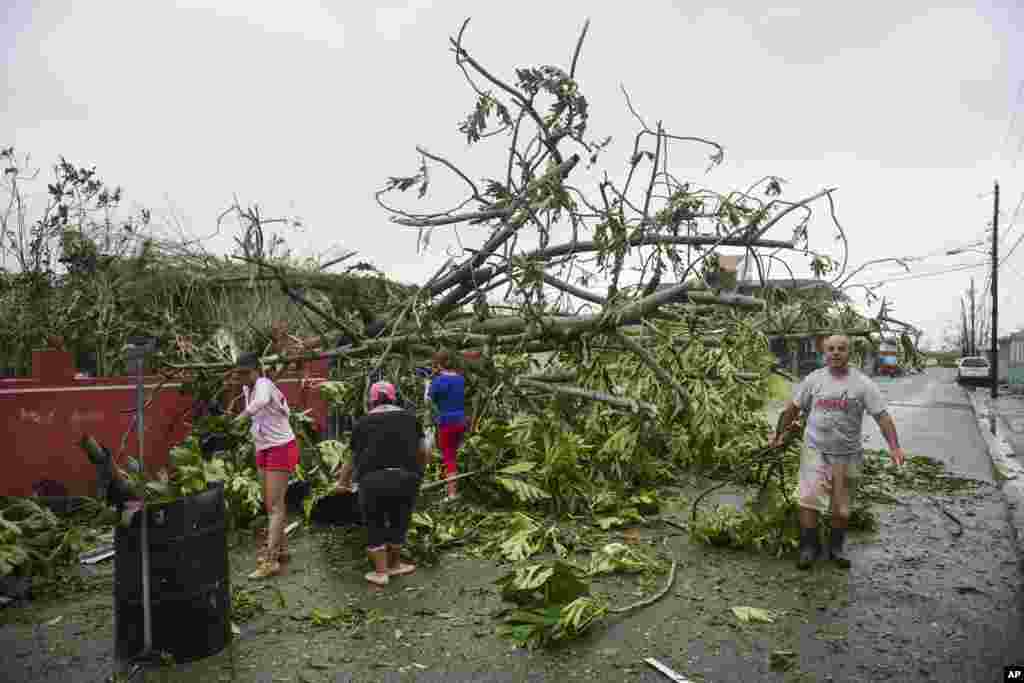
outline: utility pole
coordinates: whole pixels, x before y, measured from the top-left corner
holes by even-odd
[[[991,339],[992,358],[990,363],[991,373],[991,397],[994,401],[998,394],[998,369],[999,365],[998,346],[998,229],[999,203],[999,185],[997,180],[994,186],[994,204],[992,250],[992,271],[991,280],[992,302]],[[992,426],[994,434],[995,426],[994,412],[992,412],[993,418]],[[995,411],[994,404],[990,410]]]
[[[977,355],[977,348],[978,338],[976,324],[976,318],[977,304],[975,294],[975,288],[974,279],[972,276],[970,291],[970,355]]]
[[[966,309],[963,296],[960,297],[961,309],[961,333],[960,337],[961,355],[964,356],[968,356],[972,355],[970,350],[969,333],[969,328],[967,320]]]

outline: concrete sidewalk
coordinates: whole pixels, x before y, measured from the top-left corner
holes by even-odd
[[[1024,559],[1024,401],[1021,397],[1001,394],[993,402],[989,389],[975,389],[967,392],[982,435],[986,441],[993,466],[1004,480],[1002,490],[1007,499],[1012,526],[1015,530],[1017,547]],[[995,434],[992,433],[992,418],[995,414]]]

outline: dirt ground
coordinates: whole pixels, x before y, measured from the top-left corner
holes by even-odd
[[[150,668],[132,680],[202,683],[226,681],[427,681],[668,680],[643,662],[648,656],[657,659],[692,681],[990,681],[1001,680],[1004,665],[1024,662],[1024,576],[1000,489],[989,481],[972,493],[957,497],[904,492],[897,503],[878,507],[880,531],[850,537],[854,567],[847,572],[821,563],[809,572],[797,571],[791,557],[776,559],[745,552],[713,549],[691,542],[684,533],[656,521],[639,529],[639,541],[662,556],[679,560],[675,587],[660,602],[597,626],[584,638],[546,652],[516,649],[495,634],[495,614],[504,607],[493,582],[509,568],[462,552],[448,552],[436,567],[424,567],[383,589],[371,591],[362,577],[367,568],[360,530],[299,529],[291,542],[294,558],[283,575],[264,584],[247,581],[257,546],[250,536],[231,549],[232,585],[240,606],[257,605],[265,610],[248,619],[236,614],[240,632],[228,649],[202,660]],[[71,598],[0,609],[0,679],[30,683],[107,680],[114,670],[112,562],[93,569],[92,588]],[[661,589],[665,575],[641,585],[634,576],[595,580],[594,587],[620,606]],[[663,516],[680,521],[689,513],[682,500],[694,491],[665,491]],[[738,605],[769,609],[773,623],[742,624],[730,610]],[[963,533],[939,510],[937,500],[964,523]],[[730,502],[738,492],[725,489],[718,500]],[[785,671],[772,670],[772,660],[790,665]],[[609,532],[608,540],[622,540],[621,532]]]
[[[599,677],[603,680],[657,680],[661,676],[642,663],[645,657],[655,657],[694,680],[747,680],[754,671],[760,680],[817,680],[802,673],[826,669],[834,643],[845,639],[846,627],[830,618],[834,609],[845,607],[849,591],[847,574],[832,568],[801,574],[790,560],[774,560],[739,552],[715,551],[691,544],[682,533],[658,523],[642,530],[641,543],[680,561],[674,588],[663,600],[643,610],[603,624],[585,638],[552,651],[532,652],[514,648],[496,636],[494,613],[504,607],[493,583],[508,567],[450,552],[437,567],[425,567],[379,591],[370,591],[361,575],[366,569],[357,530],[319,529],[298,532],[291,545],[295,556],[285,574],[270,582],[255,584],[243,578],[252,565],[255,546],[251,541],[232,550],[232,583],[266,611],[239,625],[241,633],[225,651],[199,661],[152,669],[144,674],[147,681],[215,681],[540,680]],[[66,681],[73,671],[75,680],[102,680],[113,672],[113,608],[108,565],[100,569],[94,593],[76,600],[5,609],[0,615],[0,669],[20,681]],[[664,574],[641,586],[634,577],[617,577],[595,582],[595,587],[623,605],[661,588]],[[774,624],[741,624],[730,610],[735,605],[770,609]],[[769,671],[769,654],[776,649],[799,653],[789,673]],[[317,625],[313,612],[341,614],[333,623]]]
[[[866,681],[889,680],[988,681],[1024,653],[1020,567],[1005,520],[1005,507],[994,487],[983,487],[971,497],[945,500],[966,527],[960,539],[952,536],[955,527],[924,497],[905,497],[902,504],[880,508],[882,526],[879,534],[852,538],[855,566],[849,573],[822,564],[806,574],[795,569],[791,558],[777,560],[742,552],[716,550],[692,544],[685,535],[661,524],[643,529],[643,542],[680,562],[674,589],[661,602],[598,627],[585,638],[549,652],[519,650],[496,636],[494,613],[503,606],[492,582],[506,570],[499,564],[449,553],[437,567],[424,568],[375,592],[363,582],[358,530],[316,529],[298,532],[292,543],[295,558],[275,581],[255,584],[245,579],[256,548],[252,540],[232,549],[232,585],[266,610],[241,624],[240,633],[225,651],[199,661],[153,668],[134,679],[150,681],[389,681],[666,680],[642,661],[654,657],[694,681]],[[0,679],[29,682],[104,681],[113,671],[113,606],[109,563],[98,570],[93,591],[73,600],[6,608],[0,614]],[[601,581],[595,586],[623,605],[660,588],[664,575],[641,587],[631,576]],[[774,623],[742,624],[731,612],[733,606],[770,609]],[[777,650],[795,652],[789,671],[771,671],[770,658]],[[341,616],[325,624],[315,623],[314,612]],[[666,513],[680,520],[686,512],[679,508]]]

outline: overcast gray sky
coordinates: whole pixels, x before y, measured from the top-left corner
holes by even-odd
[[[660,118],[671,132],[715,139],[726,148],[725,162],[705,177],[706,150],[677,147],[670,160],[675,174],[722,191],[744,188],[766,174],[787,178],[786,199],[836,185],[837,212],[851,242],[851,265],[886,256],[931,256],[880,291],[893,300],[896,315],[922,326],[933,339],[960,313],[957,298],[974,274],[983,285],[985,268],[915,277],[985,260],[981,254],[941,255],[942,251],[981,237],[992,214],[992,181],[1002,182],[1004,253],[1024,232],[1024,207],[1011,224],[1024,192],[1024,13],[1014,0],[973,5],[926,2],[804,2],[767,10],[760,2],[738,2],[705,9],[699,3],[646,0],[631,3],[446,1],[336,2],[235,0],[118,2],[49,0],[45,3],[14,2],[3,22],[6,95],[0,115],[0,144],[14,145],[44,166],[62,155],[79,164],[95,163],[104,180],[125,187],[128,200],[165,212],[172,206],[196,235],[209,231],[234,194],[272,214],[301,216],[306,227],[286,236],[299,251],[355,250],[393,276],[412,283],[429,277],[456,243],[454,232],[436,234],[426,254],[417,254],[415,232],[390,224],[372,197],[388,175],[412,175],[418,163],[417,143],[460,163],[474,176],[494,175],[495,152],[468,148],[457,127],[474,103],[446,45],[465,17],[473,16],[465,45],[483,64],[511,80],[517,67],[553,64],[567,68],[579,29],[587,16],[592,22],[577,74],[591,108],[590,137],[614,137],[598,168],[620,173],[636,129],[618,88],[624,83],[638,109],[652,124]],[[1024,303],[1012,294],[1024,287],[1024,249],[1021,245],[1001,270],[1001,332],[1024,326]],[[811,228],[811,247],[838,254],[824,204]],[[892,264],[866,270],[858,280],[872,283],[906,272]],[[458,186],[441,184],[435,208]],[[471,228],[459,235],[474,244]],[[788,238],[785,228],[767,237]]]

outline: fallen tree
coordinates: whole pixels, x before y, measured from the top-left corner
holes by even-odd
[[[677,178],[667,161],[671,145],[694,144],[710,150],[710,169],[724,158],[719,144],[640,122],[621,182],[590,173],[611,139],[594,140],[588,131],[589,110],[576,73],[587,27],[577,41],[569,70],[551,66],[518,69],[511,83],[478,62],[465,45],[466,23],[450,42],[456,64],[474,93],[474,108],[460,127],[472,145],[507,135],[509,151],[500,172],[480,181],[445,157],[418,147],[420,166],[415,175],[391,177],[376,197],[398,226],[417,228],[419,245],[439,230],[462,226],[480,233],[480,246],[448,262],[420,287],[381,303],[372,325],[353,325],[301,294],[295,269],[272,258],[263,245],[267,220],[254,211],[239,213],[245,227],[239,259],[251,268],[250,277],[272,279],[306,314],[344,339],[331,349],[263,354],[265,364],[335,358],[334,380],[322,389],[342,414],[361,415],[370,377],[386,376],[426,418],[422,382],[413,371],[437,348],[479,352],[479,359],[458,362],[467,375],[474,428],[463,449],[460,467],[489,475],[465,478],[463,491],[492,510],[449,523],[418,513],[412,533],[412,548],[423,556],[490,527],[492,540],[481,545],[482,554],[518,563],[549,552],[562,559],[585,548],[570,519],[582,519],[604,531],[647,520],[660,509],[655,490],[688,469],[762,485],[765,475],[751,462],[771,430],[762,412],[776,365],[765,332],[795,339],[824,330],[870,335],[871,329],[848,305],[834,297],[800,298],[767,290],[761,298],[741,294],[720,261],[721,249],[734,248],[754,257],[762,285],[779,249],[807,257],[816,276],[833,270],[836,260],[808,249],[807,234],[815,203],[827,200],[833,220],[832,187],[792,200],[781,199],[783,180],[767,176],[745,189],[720,193]],[[540,642],[576,635],[613,609],[575,589],[570,603],[554,605],[550,633],[509,624],[517,642]],[[450,211],[411,211],[385,202],[390,193],[416,190],[420,200],[428,196],[436,168],[449,172],[466,188],[466,198]],[[311,502],[329,493],[342,444],[321,447],[330,453],[312,478]],[[231,363],[166,359],[169,368],[217,373]],[[510,591],[535,589],[528,576],[555,576],[540,568],[510,581]],[[768,239],[766,232],[789,227],[789,239]],[[609,567],[629,566],[616,560],[597,560]]]
[[[718,192],[679,179],[667,163],[671,146],[693,144],[709,149],[711,170],[725,154],[715,141],[672,133],[662,122],[649,127],[625,99],[639,123],[621,182],[591,172],[611,141],[590,136],[588,104],[576,75],[587,28],[576,42],[569,70],[549,65],[518,69],[510,82],[477,61],[464,42],[468,21],[449,42],[457,65],[474,94],[474,108],[461,127],[471,146],[505,135],[510,141],[501,172],[480,180],[444,156],[419,147],[420,167],[414,175],[390,177],[376,198],[398,226],[417,228],[419,245],[428,242],[435,231],[464,225],[480,234],[481,245],[448,262],[419,288],[382,306],[375,328],[354,329],[297,295],[295,302],[345,336],[345,345],[304,353],[266,355],[267,364],[329,357],[337,360],[336,383],[326,389],[343,414],[361,415],[370,375],[386,376],[417,404],[423,388],[413,371],[437,348],[481,352],[481,361],[465,364],[476,431],[467,444],[466,466],[487,471],[534,459],[537,465],[500,491],[555,511],[594,509],[593,498],[659,482],[675,467],[690,465],[724,472],[743,468],[742,456],[756,452],[770,429],[760,414],[774,362],[764,332],[796,338],[821,329],[869,335],[871,328],[846,304],[833,297],[798,299],[770,291],[762,298],[741,295],[720,264],[721,249],[732,246],[754,256],[762,285],[779,249],[807,256],[816,276],[832,271],[839,260],[809,250],[807,236],[815,202],[827,201],[837,231],[831,187],[793,200],[781,199],[783,180],[769,175],[744,190]],[[272,277],[288,292],[295,273],[272,260],[262,247],[267,220],[250,211],[241,215],[245,228],[243,260],[254,268],[253,276]],[[389,195],[415,190],[421,200],[428,196],[434,170],[448,172],[467,189],[465,199],[449,210],[414,211],[391,205]],[[571,379],[567,382],[538,381],[524,376],[549,370]],[[177,363],[177,369],[223,370],[226,363]],[[769,239],[768,231],[789,227],[789,239]]]

